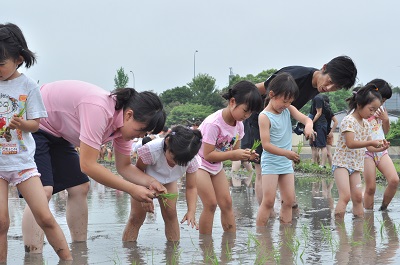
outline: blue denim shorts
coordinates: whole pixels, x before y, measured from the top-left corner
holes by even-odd
[[[332,165],[332,174],[334,173],[335,169],[340,168],[344,168],[348,171],[349,175],[349,176],[353,174],[356,170],[347,168],[334,165]]]

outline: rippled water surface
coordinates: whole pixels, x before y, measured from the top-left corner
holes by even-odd
[[[278,219],[271,220],[266,228],[261,229],[254,227],[258,206],[253,190],[245,187],[233,188],[231,193],[237,222],[237,231],[236,235],[224,233],[220,224],[220,212],[217,208],[212,236],[200,236],[199,232],[181,224],[181,240],[179,244],[167,243],[164,233],[164,225],[158,203],[154,215],[149,213],[141,229],[137,243],[123,243],[121,239],[130,208],[129,196],[122,192],[111,189],[92,181],[88,199],[89,213],[88,240],[84,243],[70,243],[75,264],[249,264],[398,264],[400,257],[399,241],[400,225],[400,201],[397,193],[388,211],[383,212],[377,211],[382,199],[384,187],[378,187],[376,195],[375,211],[366,212],[364,219],[352,219],[350,203],[343,223],[336,223],[332,217],[333,208],[338,198],[337,191],[332,179],[323,179],[310,176],[296,178],[296,193],[300,207],[298,216],[292,225],[281,225]],[[43,254],[25,254],[21,231],[22,214],[25,203],[23,199],[18,199],[15,189],[10,188],[9,198],[9,207],[11,223],[8,235],[8,263],[13,265],[62,264],[49,244],[45,245]],[[53,197],[49,205],[67,237],[67,242],[71,241],[65,218],[65,193],[59,193]],[[186,204],[183,184],[177,205],[179,221],[186,212]],[[198,201],[197,220],[201,210],[202,204]],[[275,208],[280,211],[277,203]]]

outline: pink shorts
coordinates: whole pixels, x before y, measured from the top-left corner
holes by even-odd
[[[37,168],[30,168],[32,169],[27,169],[20,171],[0,171],[0,178],[6,180],[11,186],[15,186],[28,179],[32,177],[39,177],[42,175],[38,172]]]
[[[388,151],[386,150],[382,152],[372,152],[366,151],[365,156],[365,158],[373,159],[375,163],[376,166],[378,166],[380,161],[383,156],[388,154]]]

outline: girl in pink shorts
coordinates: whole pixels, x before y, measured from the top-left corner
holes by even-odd
[[[399,182],[399,178],[396,170],[387,150],[380,152],[371,152],[367,150],[365,154],[364,165],[364,172],[363,174],[365,182],[364,205],[364,209],[373,209],[374,205],[374,197],[376,189],[376,168],[383,174],[387,181],[387,186],[384,193],[382,202],[379,210],[386,210],[391,201],[396,193]],[[371,126],[372,129],[371,138],[375,140],[385,140],[385,135],[390,131],[390,123],[386,109],[382,106],[375,112],[376,113],[367,120]],[[375,79],[368,83],[376,84],[382,97],[382,103],[383,103],[392,96],[392,90],[389,84],[385,80],[379,79]]]

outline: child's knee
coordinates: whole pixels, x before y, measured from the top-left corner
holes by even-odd
[[[275,198],[273,199],[263,198],[263,199],[261,203],[260,207],[262,207],[269,210],[273,208],[275,203]]]
[[[288,198],[286,199],[281,201],[282,208],[283,207],[288,207],[293,208],[291,207],[295,206],[297,207],[293,207],[296,208],[298,207],[297,204],[295,205],[294,206],[295,202],[294,198]]]
[[[215,201],[209,201],[211,202],[203,203],[203,210],[205,210],[211,212],[215,212],[217,207],[217,202]]]
[[[88,182],[81,184],[77,186],[67,189],[68,193],[68,196],[75,197],[82,197],[86,198],[89,191],[90,186],[89,182]]]
[[[136,215],[134,214],[130,215],[129,220],[128,218],[128,222],[136,226],[141,226],[144,222],[146,217],[146,213],[142,214],[136,214]]]
[[[224,198],[220,201],[219,206],[222,209],[220,210],[227,209],[231,209],[232,207],[232,198],[229,196],[228,196]]]
[[[373,185],[369,187],[366,187],[365,192],[367,194],[373,196],[375,193],[376,189],[376,185]]]
[[[362,203],[363,197],[361,192],[359,192],[355,193],[352,197],[352,200],[353,204],[358,204]]]
[[[344,194],[340,196],[339,195],[339,199],[343,201],[345,204],[349,203],[350,199],[351,199],[351,195],[349,194]]]
[[[399,184],[399,177],[397,176],[395,176],[389,179],[388,180],[388,186],[392,187],[396,187],[397,188]]]
[[[177,219],[177,213],[176,209],[172,208],[168,208],[170,209],[166,209],[165,213],[166,219],[170,220],[174,219]]]
[[[53,227],[56,223],[56,222],[51,212],[46,213],[40,214],[37,216],[35,216],[35,219],[39,226],[43,228],[44,227]]]

